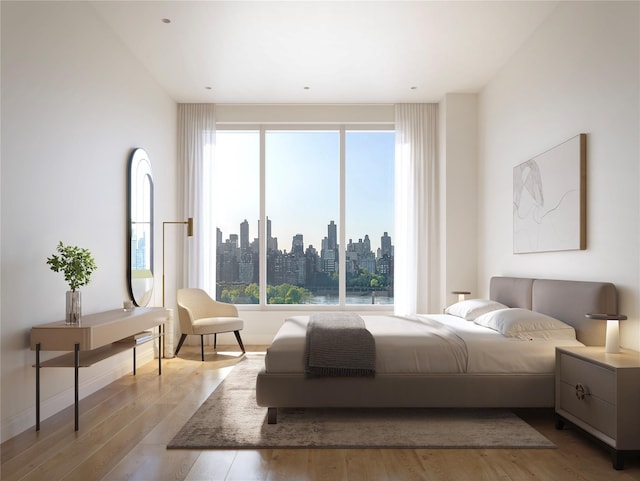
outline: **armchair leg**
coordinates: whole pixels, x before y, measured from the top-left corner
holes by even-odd
[[[182,334],[178,344],[177,348],[175,352],[175,356],[177,356],[187,336],[187,334]]]
[[[204,335],[202,334],[200,334],[200,356],[204,362]]]
[[[243,353],[245,353],[246,352],[241,338],[240,333],[237,329],[234,333],[238,343]]]
[[[214,350],[218,349],[217,348],[217,333],[214,333]]]

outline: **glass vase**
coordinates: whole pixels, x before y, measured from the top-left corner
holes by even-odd
[[[68,325],[77,325],[80,323],[81,315],[81,292],[77,290],[75,291],[66,291],[66,312],[65,323]]]

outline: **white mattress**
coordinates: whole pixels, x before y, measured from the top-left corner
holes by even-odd
[[[362,316],[366,327],[375,337],[377,358],[376,372],[380,374],[409,373],[553,373],[555,366],[555,346],[583,346],[578,340],[523,340],[506,337],[495,331],[455,316],[429,314],[409,318],[392,316]],[[303,373],[306,330],[309,316],[295,316],[286,319],[267,351],[265,362],[267,373]]]

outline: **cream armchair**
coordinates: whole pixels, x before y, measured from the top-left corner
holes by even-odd
[[[204,362],[204,335],[214,334],[214,350],[217,346],[217,333],[234,332],[237,341],[244,354],[245,350],[239,332],[244,326],[243,320],[239,318],[237,309],[234,305],[220,302],[213,300],[204,290],[195,288],[186,288],[177,290],[177,299],[181,336],[175,354],[177,355],[187,335],[201,335],[201,358]]]

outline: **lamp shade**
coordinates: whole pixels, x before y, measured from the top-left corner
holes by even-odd
[[[603,320],[615,320],[619,321],[628,319],[626,315],[614,314],[591,313],[585,315],[585,317],[592,319]]]

